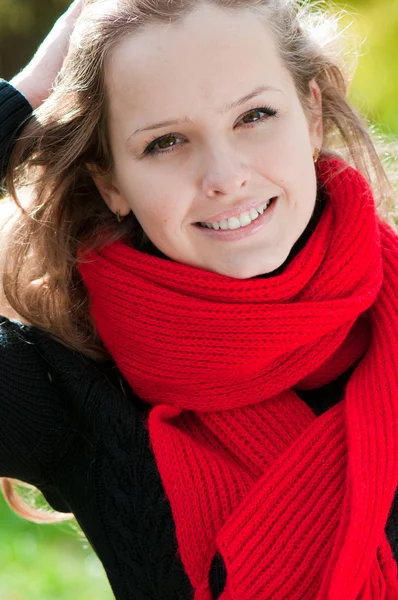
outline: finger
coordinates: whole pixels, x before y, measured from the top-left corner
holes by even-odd
[[[80,12],[85,2],[83,1],[85,0],[74,0],[69,6],[65,13],[66,14],[68,14],[73,13],[77,11]]]
[[[52,41],[56,39],[66,31],[70,34],[73,29],[74,25],[80,14],[84,5],[84,0],[76,0],[71,3],[67,10],[58,18],[54,25],[52,29],[43,43],[45,47],[49,46],[52,42]]]
[[[77,18],[80,14],[85,3],[84,0],[74,0],[69,6],[68,8],[61,16],[58,20],[58,22],[63,22],[65,21],[73,23]]]

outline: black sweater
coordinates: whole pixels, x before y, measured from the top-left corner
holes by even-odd
[[[112,362],[96,362],[66,348],[38,329],[0,318],[0,476],[13,477],[32,484],[40,489],[51,506],[58,511],[73,513],[104,567],[116,598],[120,600],[187,600],[192,598],[192,589],[178,555],[174,523],[150,447],[146,423],[148,407],[133,393]],[[8,159],[11,137],[27,113],[28,103],[8,85],[0,83],[0,156],[4,167]],[[318,416],[338,401],[349,374],[345,374],[339,380],[319,390],[299,394]],[[214,598],[218,598],[225,583],[225,569],[219,556],[214,557],[210,577]],[[396,560],[398,556],[398,500],[396,496],[386,529]]]

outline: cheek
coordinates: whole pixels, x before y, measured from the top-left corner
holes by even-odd
[[[136,197],[140,200],[132,202],[132,210],[145,229],[155,230],[161,226],[162,228],[170,222],[172,218],[172,212],[170,209],[170,204],[164,194],[157,196],[154,193],[150,194],[143,194]]]
[[[159,227],[166,227],[173,231],[177,231],[186,217],[190,207],[189,200],[192,196],[192,189],[184,179],[179,172],[170,173],[160,165],[158,169],[153,162],[149,168],[139,167],[136,171],[130,168],[128,175],[123,181],[122,192],[132,210],[143,227],[147,230],[155,231]]]
[[[316,179],[313,158],[313,150],[306,121],[303,119],[301,123],[287,135],[277,155],[279,168],[282,169],[282,179],[286,179],[286,185],[296,204],[312,205],[315,201],[316,191]]]
[[[257,146],[252,156],[256,171],[269,176],[273,173],[272,179],[274,183],[279,183],[282,187],[284,182],[298,180],[303,180],[309,173],[312,167],[312,151],[310,138],[307,123],[303,114],[297,111],[293,111],[291,115],[282,122],[278,123],[278,127],[275,130],[274,135],[269,136],[265,133],[260,145]]]
[[[140,222],[144,218],[150,218],[158,222],[161,219],[167,204],[164,192],[160,178],[156,177],[145,176],[145,171],[139,168],[137,169],[126,168],[120,177],[119,175],[120,189],[123,196]]]
[[[300,234],[308,223],[312,215],[315,206],[317,190],[315,171],[311,161],[306,172],[305,167],[297,177],[294,188],[292,191],[293,207],[296,217],[297,227]]]
[[[157,164],[155,160],[136,163],[122,153],[114,152],[115,162],[115,178],[120,192],[124,200],[135,215],[141,226],[152,239],[161,237],[174,236],[178,234],[188,211],[187,199],[192,197],[192,191],[182,179],[180,174],[173,172],[161,164]]]
[[[134,195],[130,196],[131,200],[129,203],[132,210],[142,227],[152,239],[160,236],[164,237],[177,231],[181,219],[179,219],[180,215],[176,205],[176,199],[170,195],[170,193],[164,191],[164,187],[153,183],[140,189],[136,189]]]
[[[274,152],[270,154],[264,154],[256,157],[256,165],[255,169],[265,181],[270,181],[278,188],[283,200],[284,208],[283,212],[285,221],[290,223],[292,236],[297,234],[308,222],[312,214],[315,204],[317,187],[316,178],[310,144],[307,137],[302,136],[300,142],[286,138],[286,143],[277,142],[274,147]]]

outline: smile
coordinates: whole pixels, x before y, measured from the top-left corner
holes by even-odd
[[[200,222],[197,224],[203,227],[216,230],[234,230],[246,227],[250,224],[266,211],[274,199],[273,198],[256,208],[252,208],[248,211],[241,213],[239,217],[235,216],[230,217],[227,219],[222,219],[221,221],[207,222]]]

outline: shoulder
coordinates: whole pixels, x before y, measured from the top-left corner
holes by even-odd
[[[97,411],[103,411],[104,415],[110,414],[124,416],[127,412],[144,414],[149,408],[133,392],[121,375],[113,361],[98,361],[66,346],[48,333],[34,326],[11,319],[3,315],[0,319],[0,399],[3,386],[7,384],[8,389],[14,389],[21,399],[27,393],[32,400],[35,392],[42,394],[44,388],[50,386],[52,395],[60,395],[66,409],[76,415],[88,410],[88,406],[96,405]]]
[[[25,329],[26,325],[16,320],[0,314],[0,366],[1,378],[7,377],[7,373],[13,374],[14,367],[27,371],[34,365],[37,365],[37,357],[32,346],[29,342]],[[22,362],[21,359],[22,357],[29,360]]]
[[[51,480],[62,462],[64,469],[71,468],[70,462],[76,459],[76,448],[95,448],[98,442],[116,445],[117,438],[130,437],[132,428],[144,433],[140,412],[123,392],[119,382],[118,372],[113,364],[99,363],[67,348],[47,333],[36,328],[0,315],[0,476],[16,478],[40,487],[41,483]]]
[[[97,378],[102,384],[106,378],[107,369],[100,363],[87,357],[81,353],[70,349],[54,338],[47,332],[16,319],[1,314],[0,319],[0,392],[2,384],[1,379],[17,387],[20,393],[27,391],[31,394],[34,388],[41,389],[42,386],[50,384],[53,394],[61,391],[63,386],[69,385],[70,391],[81,396],[83,382],[87,381],[90,388]]]
[[[51,384],[46,363],[37,351],[31,340],[25,325],[0,315],[0,476],[11,477],[37,485],[48,480],[52,462],[59,456],[61,441],[65,439],[65,428],[68,423],[68,416],[56,391]]]
[[[128,431],[131,426],[137,426],[137,422],[142,423],[148,408],[133,392],[118,370],[114,362],[110,360],[96,360],[66,346],[48,333],[34,326],[3,318],[0,322],[8,334],[3,336],[3,352],[6,338],[8,347],[12,344],[12,350],[8,349],[5,353],[7,357],[7,362],[12,365],[16,377],[25,381],[33,376],[38,389],[42,385],[50,386],[53,404],[50,409],[66,413],[74,427],[94,442],[98,436],[103,439],[104,430],[111,429],[110,424],[114,422],[119,433]],[[21,382],[21,388],[27,384]]]
[[[0,314],[0,411],[4,410],[4,406],[12,399],[14,405],[25,406],[27,410],[38,409],[40,400],[47,396],[53,401],[54,392],[50,385],[51,379],[48,375],[48,364],[38,350],[32,338],[34,328]]]

